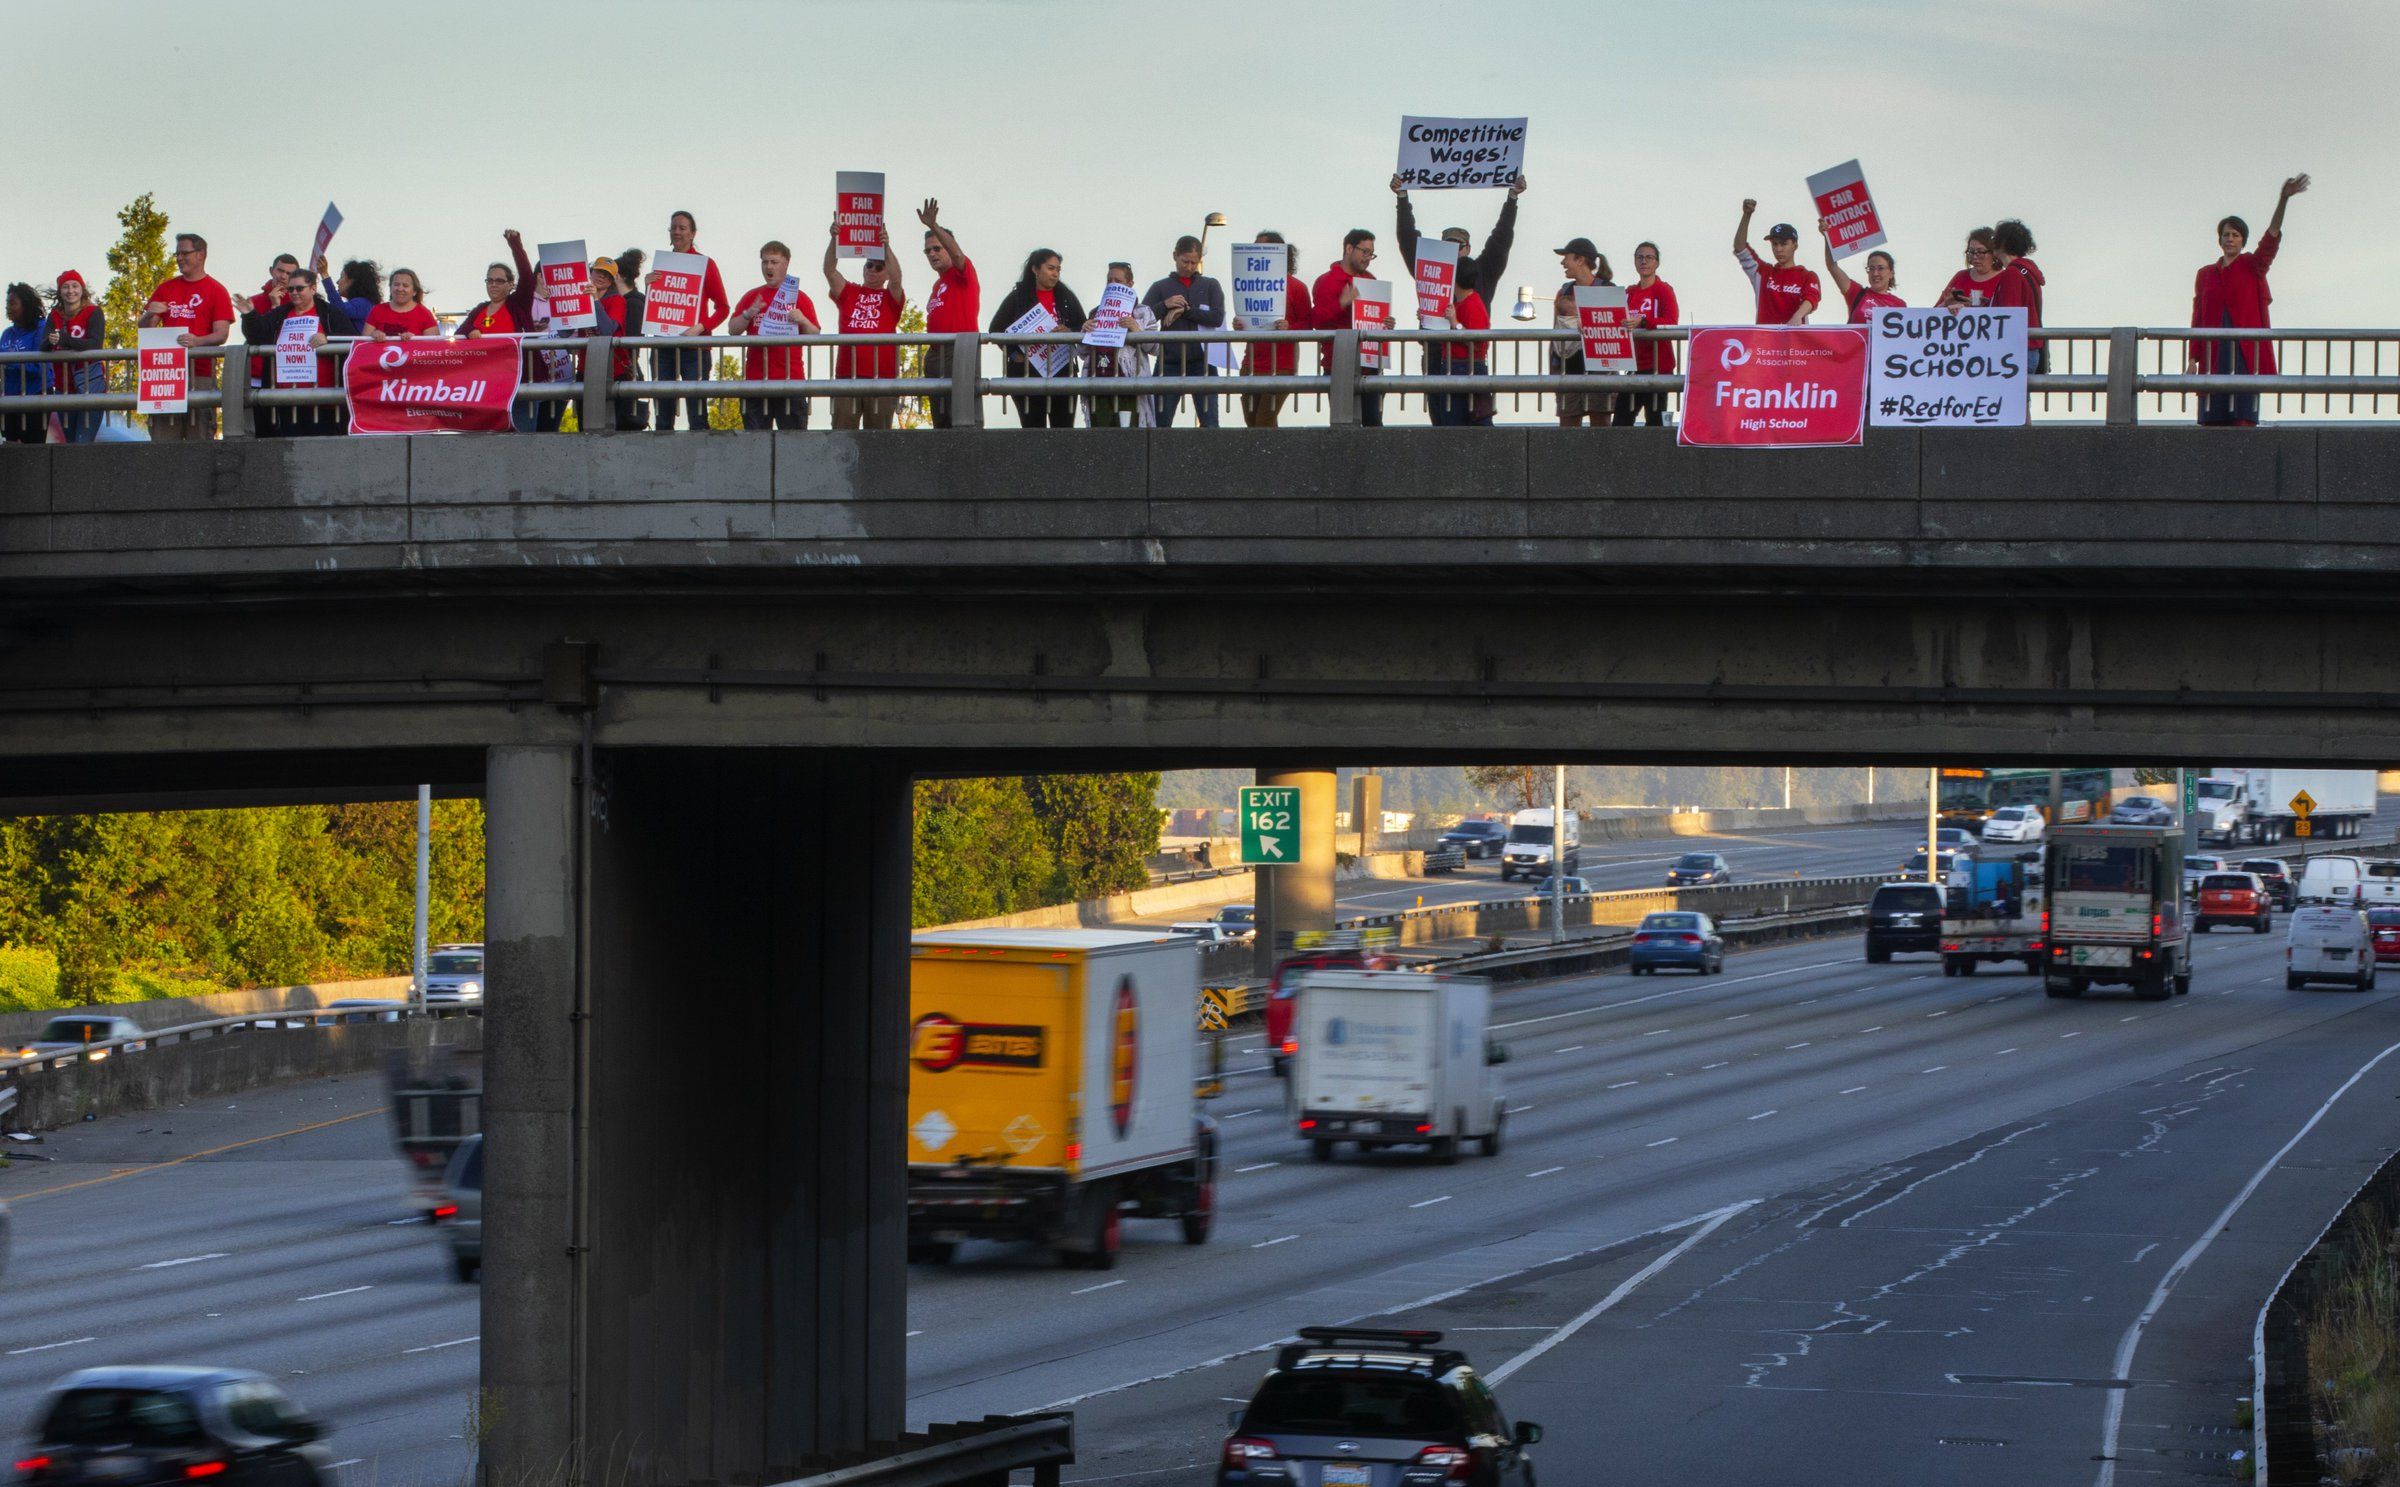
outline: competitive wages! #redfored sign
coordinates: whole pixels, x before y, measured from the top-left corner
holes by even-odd
[[[1860,444],[1866,415],[1868,354],[1864,329],[1856,326],[1696,327],[1691,331],[1679,444],[1698,446],[1757,447],[1821,447]]]
[[[508,432],[511,408],[518,386],[521,359],[516,337],[489,336],[451,341],[418,340],[359,343],[347,359],[345,381],[353,434],[405,434],[447,432]]]

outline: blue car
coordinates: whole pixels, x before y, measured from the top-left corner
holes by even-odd
[[[1724,943],[1707,914],[1678,911],[1649,914],[1641,921],[1629,951],[1629,970],[1637,976],[1665,967],[1691,970],[1704,974],[1721,974],[1724,961]]]

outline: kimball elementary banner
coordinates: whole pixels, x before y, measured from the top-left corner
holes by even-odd
[[[1867,339],[1862,326],[1694,327],[1690,333],[1683,407],[1677,442],[1689,446],[1750,447],[1822,447],[1861,444],[1867,404]]]
[[[407,434],[449,432],[509,432],[522,361],[517,336],[487,336],[449,341],[418,339],[357,343],[345,364],[345,382],[353,435]]]
[[[1504,187],[1513,184],[1522,168],[1528,120],[1524,117],[1475,119],[1403,116],[1397,170],[1404,189],[1462,189]]]

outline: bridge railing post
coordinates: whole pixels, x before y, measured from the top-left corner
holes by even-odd
[[[594,337],[586,342],[578,407],[579,429],[585,433],[594,433],[614,428],[610,394],[613,369],[613,337]]]
[[[2110,333],[2104,422],[2111,426],[2130,426],[2138,423],[2138,370],[2139,336],[2136,327],[2113,327]]]
[[[981,428],[982,424],[980,393],[982,336],[976,332],[957,333],[952,349],[950,371],[954,388],[950,396],[950,421],[953,428]]]
[[[1328,422],[1335,426],[1356,426],[1360,421],[1358,380],[1359,364],[1359,332],[1354,328],[1341,328],[1334,332],[1328,367],[1330,380]]]
[[[253,435],[247,408],[249,348],[242,343],[229,343],[218,349],[225,353],[218,358],[217,381],[220,397],[218,418],[221,439],[250,439]]]

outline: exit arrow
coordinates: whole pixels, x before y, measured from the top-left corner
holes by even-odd
[[[1271,835],[1261,835],[1258,839],[1262,852],[1271,857],[1280,858],[1284,856],[1279,844],[1279,838]]]

